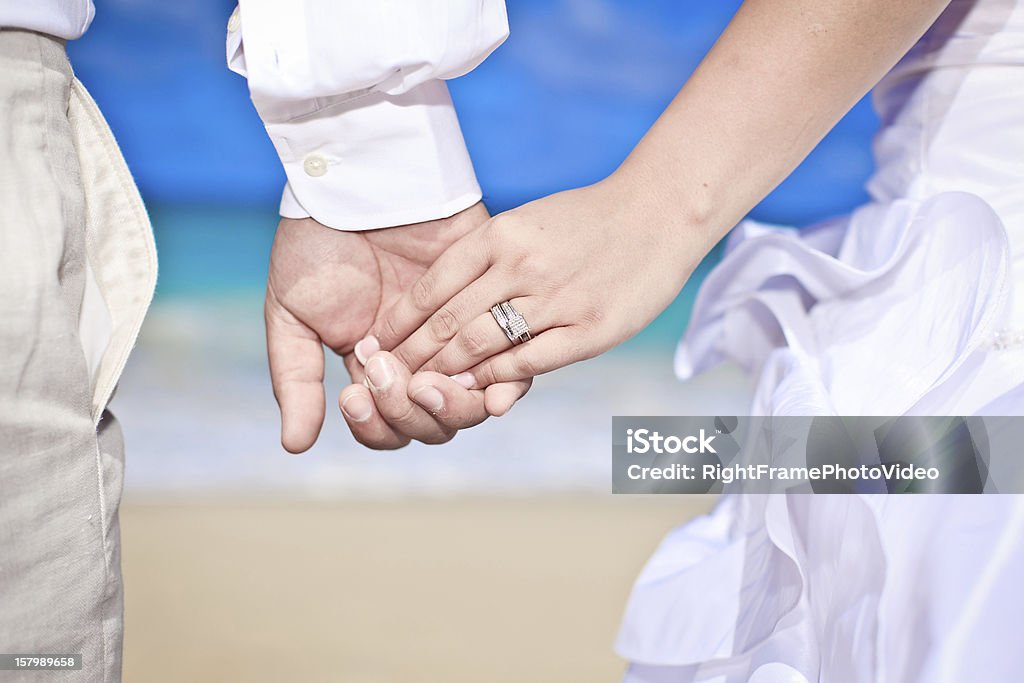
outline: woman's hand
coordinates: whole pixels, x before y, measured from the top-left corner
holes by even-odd
[[[372,337],[360,343],[378,344],[411,368],[441,372],[472,388],[527,378],[600,354],[636,334],[669,305],[710,245],[698,221],[687,222],[681,209],[669,218],[650,210],[642,189],[613,176],[599,184],[549,196],[495,217],[483,227],[453,244],[371,328]],[[490,312],[490,306],[508,300],[529,324],[533,339],[514,348]]]

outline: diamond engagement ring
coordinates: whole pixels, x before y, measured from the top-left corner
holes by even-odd
[[[531,339],[530,328],[521,314],[507,301],[492,306],[490,311],[497,322],[513,345],[521,344]]]

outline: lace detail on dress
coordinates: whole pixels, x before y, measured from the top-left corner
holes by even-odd
[[[1024,329],[1004,329],[993,334],[985,343],[982,348],[989,351],[996,351],[1017,350],[1024,349]]]

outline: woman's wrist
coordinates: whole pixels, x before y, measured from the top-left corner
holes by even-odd
[[[615,214],[627,216],[630,228],[636,231],[654,231],[662,243],[690,267],[694,266],[717,242],[725,231],[717,230],[708,187],[699,184],[693,188],[680,187],[678,183],[666,182],[663,174],[636,160],[630,159],[600,183],[615,210]]]

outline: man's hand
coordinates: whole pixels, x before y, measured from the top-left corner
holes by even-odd
[[[368,356],[369,388],[360,383],[365,378],[361,361],[355,357],[354,347],[381,314],[418,278],[449,245],[484,223],[490,216],[480,203],[451,218],[375,231],[347,232],[330,229],[311,219],[282,219],[275,237],[269,269],[265,311],[268,352],[272,382],[282,415],[282,446],[293,454],[305,451],[316,441],[325,416],[323,344],[343,356],[354,383],[338,398],[347,421],[358,441],[375,448],[398,448],[415,439],[434,443],[446,441],[459,429],[477,424],[492,414],[502,414],[529,389],[529,381],[494,386],[486,392],[466,390],[444,375],[423,372],[411,378],[407,369],[385,351]]]

